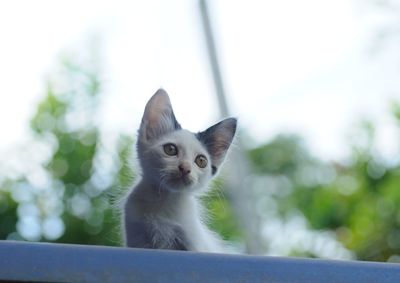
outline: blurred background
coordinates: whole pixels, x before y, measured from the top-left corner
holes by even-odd
[[[121,246],[118,209],[118,201],[136,179],[134,143],[146,100],[161,86],[169,92],[177,118],[184,127],[195,132],[205,129],[226,114],[238,117],[240,125],[239,137],[223,173],[213,184],[211,194],[203,200],[213,217],[209,224],[237,251],[254,254],[400,262],[400,256],[400,11],[400,2],[387,0],[358,0],[208,1],[209,21],[214,35],[217,60],[210,61],[210,43],[205,35],[204,12],[198,0],[98,1],[9,1],[0,3],[0,239]],[[226,106],[217,97],[217,93],[226,95]]]

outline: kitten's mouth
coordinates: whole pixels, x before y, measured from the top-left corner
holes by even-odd
[[[171,181],[175,184],[179,185],[179,184],[183,185],[188,186],[192,184],[193,184],[194,180],[188,175],[180,175],[180,174],[173,177]]]
[[[182,175],[181,180],[185,185],[191,185],[193,182],[192,178],[191,178],[188,176],[183,176]]]

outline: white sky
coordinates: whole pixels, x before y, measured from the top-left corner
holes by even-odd
[[[233,115],[239,117],[241,126],[257,142],[263,142],[280,132],[297,132],[305,137],[314,153],[323,158],[338,159],[346,157],[348,137],[357,121],[364,117],[371,117],[379,122],[378,143],[383,154],[388,157],[398,152],[398,135],[394,130],[394,124],[387,115],[390,101],[399,97],[400,85],[400,63],[396,48],[387,47],[377,56],[371,56],[372,39],[377,29],[391,20],[385,13],[369,8],[365,1],[333,0],[238,1],[220,0],[210,2],[222,69]],[[101,1],[52,1],[48,0],[28,1],[0,1],[0,154],[16,144],[24,142],[29,132],[29,119],[33,115],[36,103],[43,98],[46,79],[57,64],[61,54],[85,48],[85,39],[94,34],[100,34],[104,59],[105,95],[101,119],[103,127],[110,132],[119,129],[136,133],[145,103],[158,87],[162,86],[169,92],[178,118],[183,126],[194,131],[203,129],[219,119],[200,20],[197,0]]]

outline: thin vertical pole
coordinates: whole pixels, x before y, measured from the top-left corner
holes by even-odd
[[[252,188],[248,188],[244,183],[246,179],[250,174],[249,166],[244,152],[241,145],[240,139],[238,139],[238,147],[231,153],[230,160],[226,167],[230,174],[227,179],[228,194],[230,195],[232,202],[232,206],[239,220],[239,223],[243,231],[247,254],[258,254],[263,252],[260,238],[259,227],[259,220],[253,206],[254,200]],[[229,115],[229,109],[227,103],[225,91],[217,54],[216,48],[210,21],[208,8],[206,0],[200,0],[200,9],[203,26],[208,52],[210,64],[213,76],[218,103],[221,116],[225,117]]]
[[[210,22],[208,9],[207,5],[206,0],[200,0],[200,8],[202,19],[204,32],[206,40],[207,47],[210,63],[214,81],[217,98],[221,116],[225,117],[229,115],[229,111],[226,99],[225,91],[220,69],[219,62],[215,45],[215,42]]]

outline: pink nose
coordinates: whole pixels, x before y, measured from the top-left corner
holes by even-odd
[[[190,165],[184,164],[180,164],[178,167],[182,175],[186,175],[190,173],[191,172]]]

